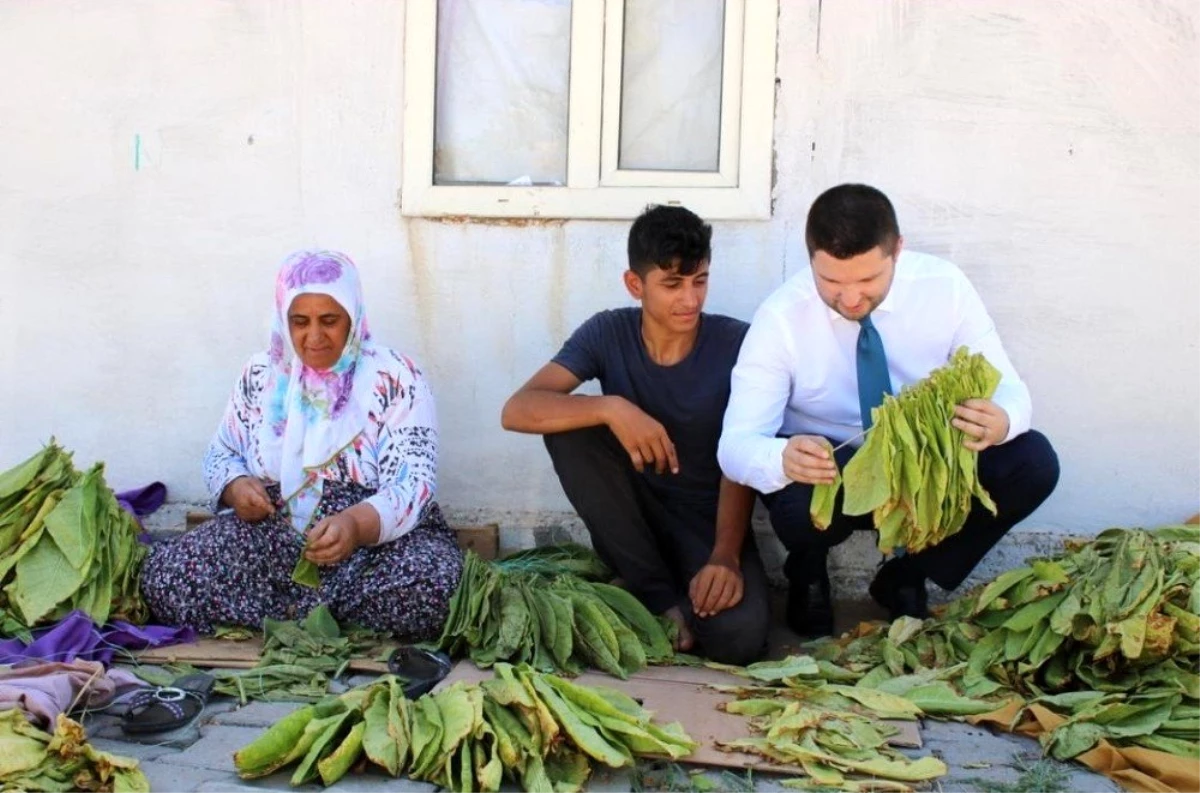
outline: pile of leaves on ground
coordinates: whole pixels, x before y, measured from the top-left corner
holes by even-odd
[[[88,743],[81,725],[62,714],[58,716],[54,734],[47,733],[29,723],[23,711],[12,709],[0,713],[0,791],[104,791],[142,793],[150,790],[148,782],[135,760],[110,754],[96,749]]]
[[[756,663],[744,668],[709,664],[751,679],[755,684],[740,686],[713,686],[738,698],[723,705],[726,712],[748,716],[755,736],[716,744],[721,750],[751,752],[779,764],[798,766],[806,775],[782,783],[800,789],[885,790],[910,791],[910,783],[930,781],[948,772],[944,762],[932,756],[911,760],[887,744],[898,729],[882,720],[913,720],[921,716],[987,712],[995,708],[991,703],[961,697],[945,682],[901,681],[901,685],[872,688],[860,685],[864,674],[806,656],[793,656],[781,661]]]
[[[207,670],[215,678],[214,693],[236,697],[242,706],[252,700],[314,702],[329,695],[332,682],[344,675],[353,657],[378,656],[385,646],[386,636],[364,628],[341,629],[325,604],[316,606],[302,621],[282,621],[266,618],[263,624],[263,651],[260,659],[254,668],[231,670]],[[146,666],[134,671],[154,685],[169,685],[177,675],[195,670],[187,665],[172,665],[160,671]],[[241,631],[247,639],[254,634],[249,631]]]
[[[1058,760],[1073,759],[1103,739],[1115,746],[1138,746],[1200,760],[1200,587],[1200,526],[1177,526],[1153,530],[1111,529],[1086,542],[1073,542],[1057,557],[1035,559],[950,603],[938,616],[924,621],[905,617],[888,625],[865,625],[847,636],[817,644],[812,655],[730,669],[760,684],[725,689],[742,699],[729,709],[757,717],[764,736],[741,746],[777,760],[792,755],[815,782],[855,770],[848,762],[833,763],[828,750],[841,746],[860,762],[875,736],[860,729],[858,734],[837,712],[849,711],[878,718],[930,717],[960,719],[991,712],[1018,696],[1023,709],[1039,704],[1066,719],[1040,737],[1044,750]],[[832,714],[838,735],[822,741],[818,731],[828,718],[804,728],[811,731],[781,748],[777,724],[786,716],[806,723],[817,718],[815,712]]]
[[[879,530],[879,549],[887,554],[900,547],[916,553],[960,531],[971,509],[973,496],[995,514],[996,506],[976,475],[978,454],[962,445],[964,433],[951,425],[955,406],[971,398],[992,398],[1001,375],[981,354],[969,354],[964,346],[955,352],[948,364],[894,396],[888,395],[872,413],[872,426],[863,445],[832,484],[815,486],[810,512],[816,528],[826,529],[832,521],[838,489],[843,489],[843,512],[848,515],[872,514],[875,527]]]
[[[261,777],[297,763],[290,784],[299,785],[318,779],[328,786],[365,758],[394,777],[403,774],[454,791],[497,791],[506,778],[527,790],[579,791],[596,763],[618,768],[632,765],[636,756],[649,754],[676,759],[690,754],[695,745],[678,724],[658,725],[632,698],[612,689],[577,685],[555,675],[539,673],[528,666],[496,663],[494,678],[478,684],[459,682],[415,700],[405,700],[399,681],[391,677],[294,711],[233,757],[242,778]]]
[[[0,476],[0,632],[29,639],[28,629],[39,624],[56,622],[77,608],[87,613],[97,625],[115,618],[142,624],[148,614],[139,592],[139,569],[146,549],[138,541],[139,529],[133,517],[121,508],[105,482],[101,462],[82,474],[74,470],[70,454],[52,440],[44,449]]]
[[[651,614],[632,593],[604,582],[612,576],[594,552],[577,545],[560,545],[523,551],[491,563],[471,552],[467,552],[461,582],[451,601],[449,615],[438,644],[450,654],[468,653],[473,662],[485,668],[499,661],[527,663],[537,670],[576,674],[589,666],[623,679],[651,663],[669,662],[673,655],[669,624]]]

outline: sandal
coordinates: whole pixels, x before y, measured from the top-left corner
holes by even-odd
[[[154,687],[137,692],[129,700],[129,706],[121,722],[122,731],[132,734],[141,734],[168,731],[188,725],[202,712],[215,683],[211,675],[203,673],[192,673],[176,679],[171,686]]]
[[[403,691],[407,699],[414,700],[427,693],[439,682],[446,677],[452,667],[451,659],[445,653],[434,651],[411,645],[403,645],[396,648],[389,657],[387,662],[389,672],[404,680]]]

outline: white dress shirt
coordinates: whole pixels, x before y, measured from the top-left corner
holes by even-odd
[[[764,493],[776,492],[791,482],[783,473],[782,454],[788,436],[802,434],[825,436],[837,444],[862,433],[863,425],[857,386],[856,347],[860,326],[829,308],[818,294],[811,268],[804,268],[769,296],[757,310],[732,373],[731,391],[718,450],[719,463],[726,477]],[[992,400],[1007,412],[1010,424],[1006,441],[1030,429],[1031,403],[1029,392],[1005,353],[993,322],[973,286],[954,264],[933,256],[903,250],[896,261],[891,289],[870,317],[884,344],[893,393],[924,378],[934,369],[945,364],[960,345],[984,355],[1003,375]]]

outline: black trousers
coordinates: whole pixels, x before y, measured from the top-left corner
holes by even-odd
[[[690,580],[709,560],[715,541],[715,512],[666,498],[653,491],[644,477],[634,469],[628,455],[607,427],[598,426],[543,436],[564,492],[588,529],[594,549],[652,613],[661,613],[674,606],[680,607],[692,628],[701,653],[716,661],[741,665],[758,659],[765,649],[769,618],[768,586],[763,564],[749,531],[740,558],[745,591],[739,604],[707,619],[694,616],[687,593]]]
[[[1032,513],[1053,492],[1059,477],[1059,464],[1055,451],[1045,436],[1033,429],[1001,445],[989,447],[979,454],[978,471],[981,483],[999,509],[995,517],[974,498],[970,513],[962,529],[936,546],[908,557],[915,571],[947,590],[956,588],[1009,529]],[[813,486],[793,482],[780,491],[761,497],[769,510],[772,527],[790,554],[785,569],[790,579],[804,580],[823,570],[828,550],[844,541],[855,529],[874,530],[872,515],[848,516],[841,513],[842,493],[838,494],[832,523],[824,532],[814,528],[809,514]],[[848,447],[835,453],[838,466],[843,469],[856,450]]]

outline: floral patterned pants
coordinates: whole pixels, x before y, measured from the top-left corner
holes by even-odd
[[[303,548],[303,537],[280,515],[250,525],[232,514],[221,515],[177,538],[155,544],[148,553],[141,574],[141,590],[156,622],[191,627],[208,634],[219,624],[261,628],[263,618],[300,619],[319,603],[325,603],[342,626],[353,624],[387,632],[409,641],[430,640],[440,633],[461,574],[462,558],[456,539],[435,503],[430,503],[417,527],[392,542],[357,549],[350,557],[335,565],[321,568],[321,586],[316,590],[293,583],[290,574]],[[357,484],[327,482],[315,521],[354,505],[372,493]]]

